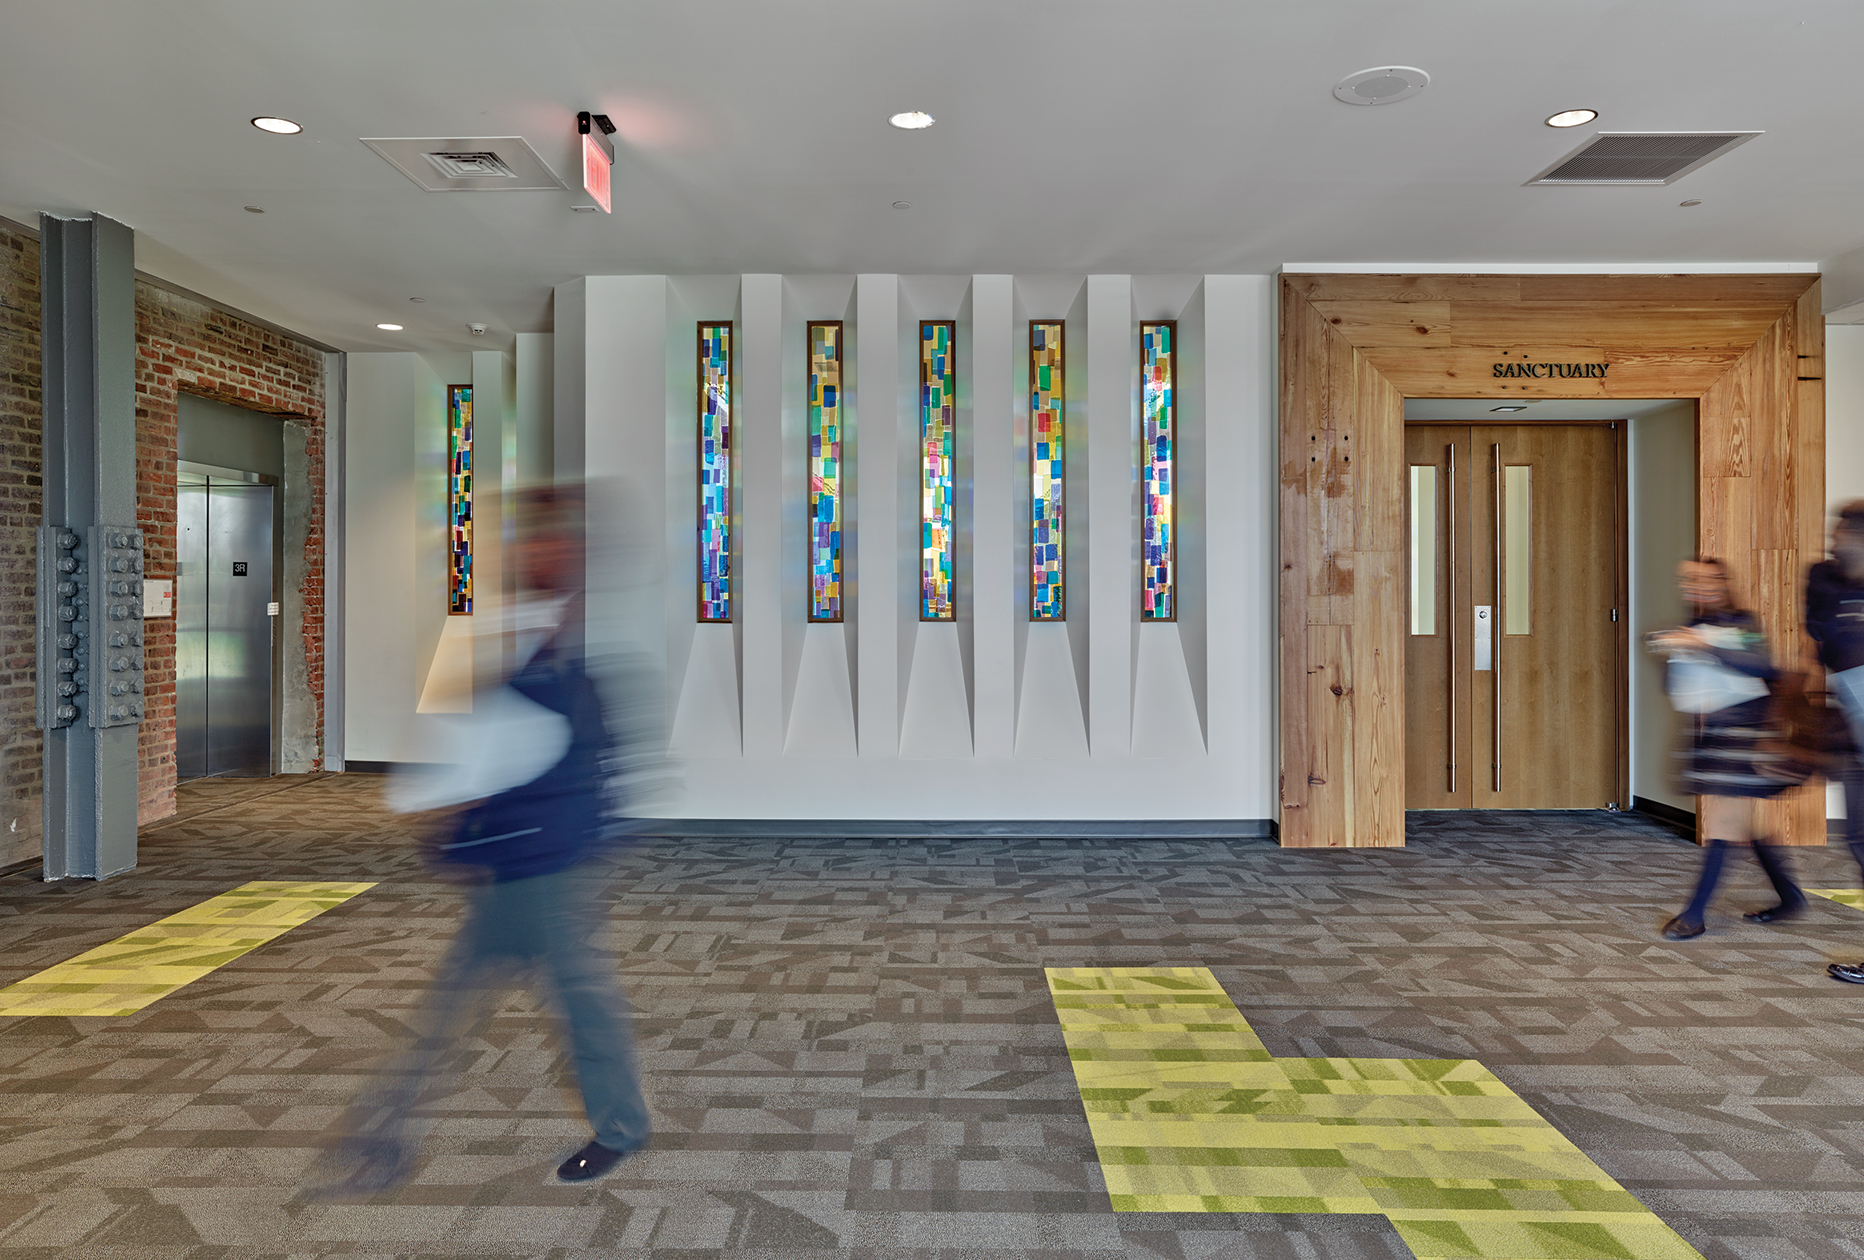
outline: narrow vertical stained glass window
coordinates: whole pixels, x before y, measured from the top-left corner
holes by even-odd
[[[1176,620],[1175,586],[1175,321],[1141,324],[1142,378],[1142,539],[1140,608],[1142,620],[1163,621]]]
[[[843,324],[839,321],[809,323],[808,403],[809,549],[810,587],[808,620],[818,622],[842,621],[842,358]]]
[[[473,610],[472,537],[472,388],[469,384],[448,386],[448,429],[450,562],[449,571],[449,614],[470,615]]]
[[[1065,619],[1064,415],[1065,403],[1064,322],[1031,321],[1029,376],[1030,401],[1031,529],[1032,581],[1030,615],[1032,621],[1059,621]]]
[[[921,620],[951,620],[955,618],[954,591],[955,547],[954,539],[955,371],[955,324],[951,322],[922,322],[920,326],[921,482]]]
[[[697,352],[698,408],[698,622],[730,622],[732,618],[732,380],[731,363],[733,326],[731,322],[699,323]]]

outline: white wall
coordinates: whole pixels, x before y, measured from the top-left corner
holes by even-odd
[[[897,819],[1267,819],[1275,814],[1275,405],[1271,277],[929,277],[869,276],[585,277],[557,289],[555,463],[558,473],[626,486],[632,516],[651,525],[654,555],[635,569],[647,575],[610,613],[666,671],[665,705],[685,787],[665,812],[683,817]],[[837,626],[803,622],[803,325],[810,319],[846,320],[849,412],[845,621]],[[693,322],[736,320],[738,608],[733,626],[693,626]],[[1180,320],[1181,613],[1177,624],[1140,625],[1137,615],[1137,325],[1142,317]],[[917,621],[917,320],[958,320],[962,465],[970,483],[960,497],[960,623]],[[1068,626],[1030,626],[1027,620],[1026,319],[1067,316],[1070,400]]]
[[[396,761],[410,758],[413,716],[422,674],[417,672],[417,553],[425,547],[445,549],[444,539],[427,538],[416,526],[418,497],[430,479],[417,477],[416,441],[430,414],[444,414],[444,383],[417,354],[354,354],[349,355],[345,465],[345,761]]]
[[[348,762],[393,762],[421,760],[420,728],[415,714],[442,643],[468,644],[474,621],[497,614],[502,584],[500,487],[509,484],[520,448],[513,363],[499,352],[445,354],[391,353],[348,355],[344,471],[345,595],[343,613],[345,644],[344,702],[345,758]],[[474,386],[475,411],[475,617],[450,618],[447,612],[446,387],[465,382]]]
[[[1864,325],[1847,324],[1826,326],[1826,474],[1828,506],[1833,507],[1852,499],[1864,498]]]
[[[1673,407],[1629,420],[1628,455],[1630,598],[1630,737],[1632,795],[1694,813],[1696,798],[1676,793],[1673,751],[1679,739],[1675,715],[1665,696],[1661,661],[1643,648],[1643,636],[1651,631],[1681,625],[1687,612],[1676,586],[1677,565],[1697,552],[1697,455],[1695,405],[1684,400]]]
[[[1826,484],[1828,509],[1833,509],[1849,500],[1864,498],[1864,325],[1829,323],[1826,327],[1825,368],[1826,394]],[[1828,818],[1841,818],[1845,815],[1841,790],[1835,785],[1828,786]]]

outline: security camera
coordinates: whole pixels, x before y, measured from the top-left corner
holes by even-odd
[[[473,323],[468,326],[474,336],[483,336],[487,330],[487,325],[480,323]]]

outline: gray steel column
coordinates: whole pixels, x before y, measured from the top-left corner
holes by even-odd
[[[41,215],[44,525],[64,532],[65,548],[97,572],[90,584],[92,595],[129,601],[113,604],[89,601],[88,652],[94,660],[88,692],[62,693],[71,703],[44,732],[44,878],[104,878],[136,865],[141,644],[140,539],[128,546],[136,526],[135,339],[134,239],[131,229],[106,218],[65,219]],[[46,645],[47,632],[59,630],[51,592],[40,589],[40,689],[55,685],[44,667],[50,650],[70,651],[62,641]],[[107,670],[121,670],[124,688],[134,678],[135,702],[104,711],[114,690]],[[113,584],[104,570],[114,570],[126,581]],[[42,588],[50,569],[41,561]],[[131,654],[106,658],[110,648]],[[100,525],[124,531],[106,535]],[[129,597],[132,562],[134,598]]]

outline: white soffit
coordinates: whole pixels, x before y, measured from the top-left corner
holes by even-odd
[[[1819,273],[1820,263],[1797,261],[1793,262],[1742,262],[1720,263],[1684,262],[1639,263],[1609,262],[1579,263],[1489,263],[1485,264],[1413,262],[1345,263],[1284,263],[1280,270],[1285,274],[1474,275],[1508,274],[1592,275],[1603,274],[1648,275],[1721,274],[1764,274]]]
[[[567,188],[522,136],[469,138],[360,138],[364,143],[427,192],[480,191],[560,191]]]

